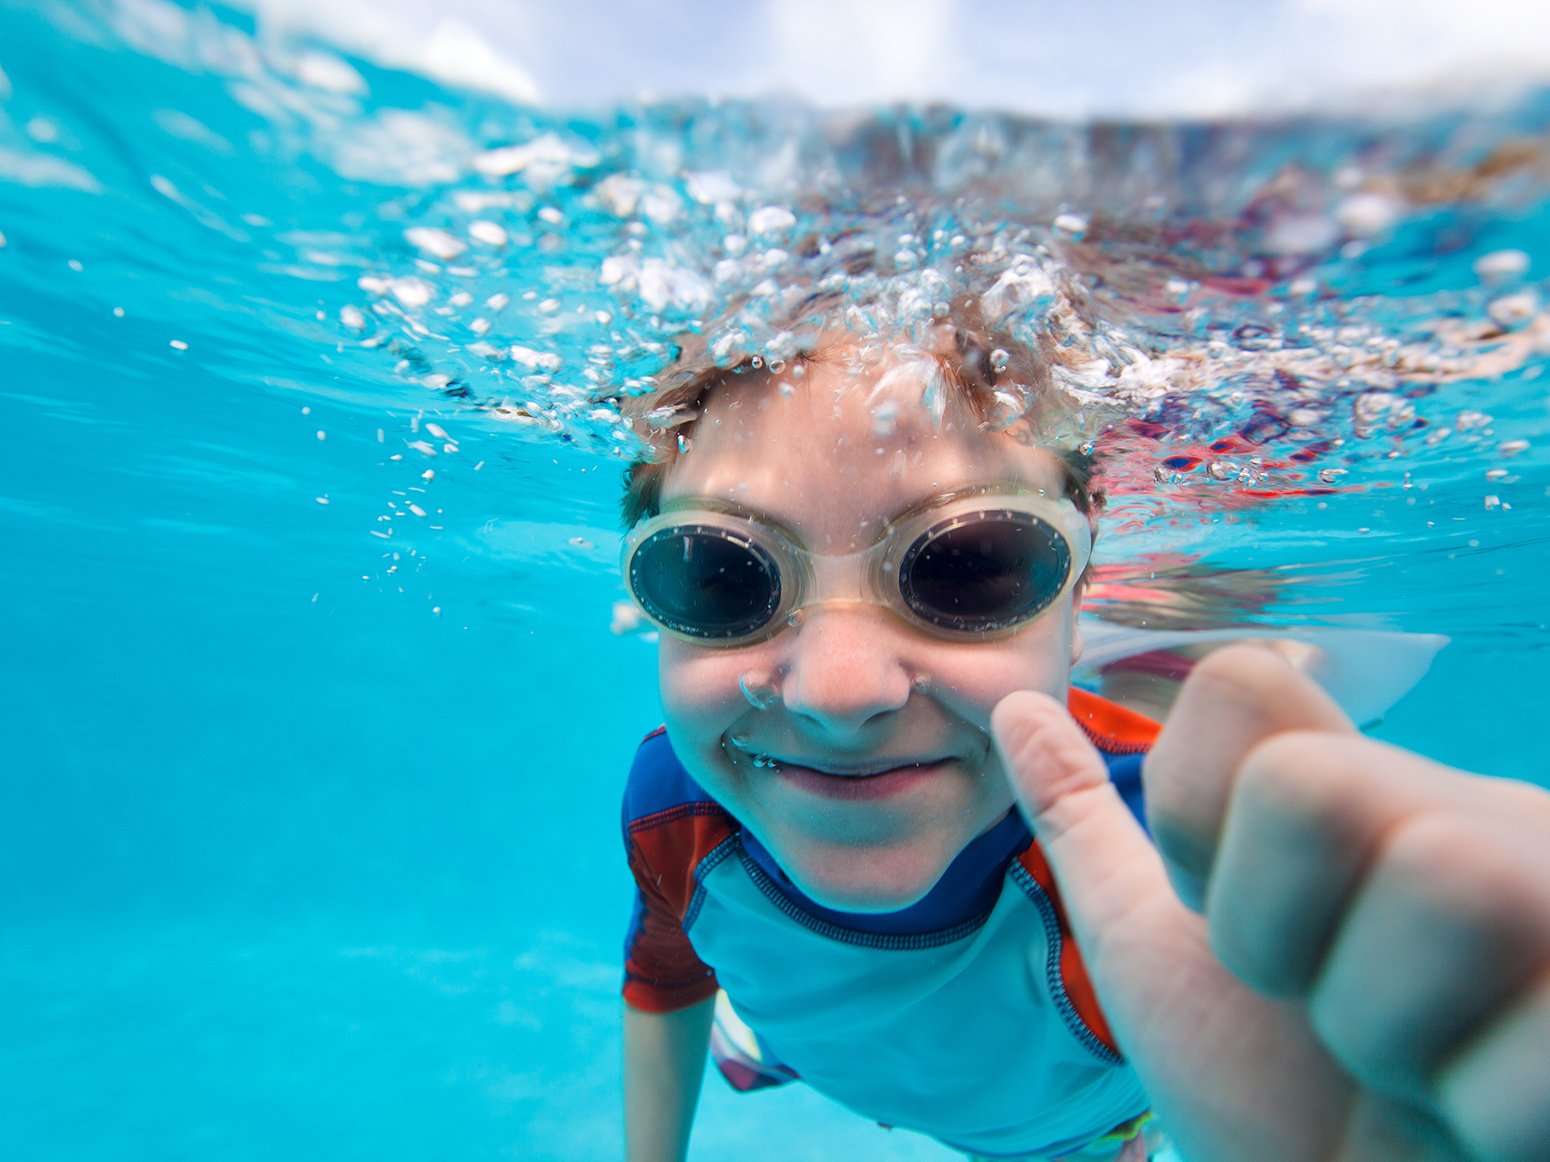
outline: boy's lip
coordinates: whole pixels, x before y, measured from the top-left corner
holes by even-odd
[[[781,769],[800,769],[837,778],[870,778],[900,770],[927,767],[945,761],[941,756],[921,758],[883,759],[874,760],[862,765],[853,765],[823,760],[808,761],[802,760],[790,760],[767,755],[759,757]]]
[[[948,760],[936,758],[925,760],[878,760],[863,767],[834,769],[834,765],[813,766],[770,759],[765,760],[780,778],[801,790],[824,798],[842,800],[874,800],[892,797],[934,777]]]
[[[836,778],[869,778],[905,769],[930,767],[949,761],[952,756],[940,753],[922,755],[892,756],[867,755],[864,759],[847,760],[839,757],[782,755],[745,745],[733,744],[757,766],[785,770],[800,770]]]
[[[874,798],[896,793],[937,772],[952,760],[950,755],[869,757],[863,762],[821,757],[789,758],[751,749],[740,748],[756,768],[770,771],[811,792],[834,798]]]

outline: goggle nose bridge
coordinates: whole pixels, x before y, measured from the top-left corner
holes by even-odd
[[[889,540],[849,554],[834,555],[803,552],[796,554],[786,564],[800,580],[798,589],[786,611],[789,615],[799,610],[824,606],[866,604],[890,605],[889,595],[882,589],[881,580],[889,560]]]

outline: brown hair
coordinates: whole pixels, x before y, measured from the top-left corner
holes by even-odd
[[[810,347],[785,360],[767,363],[762,356],[750,356],[730,367],[719,366],[708,357],[703,337],[687,337],[677,361],[657,377],[654,389],[622,402],[626,424],[647,444],[648,454],[630,465],[625,472],[621,514],[626,530],[658,513],[665,480],[682,455],[707,396],[743,376],[758,376],[761,382],[777,375],[824,359],[822,336],[815,330]],[[966,298],[954,304],[946,319],[934,325],[933,340],[925,353],[934,358],[949,393],[966,404],[985,428],[1009,429],[1023,424],[1032,440],[1064,411],[1054,389],[1047,355],[985,324],[976,299]],[[1083,440],[1069,446],[1050,445],[1065,467],[1065,493],[1082,512],[1090,515],[1103,498],[1091,488],[1094,461],[1091,442]]]

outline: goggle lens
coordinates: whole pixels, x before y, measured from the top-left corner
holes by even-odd
[[[945,522],[926,531],[910,545],[899,566],[900,597],[917,617],[939,628],[961,632],[991,632],[1011,627],[1036,615],[1054,601],[1064,587],[1071,568],[1070,550],[1065,538],[1048,525],[1029,514],[1012,511],[987,511],[959,520]]]
[[[774,558],[759,544],[718,526],[688,524],[666,528],[647,538],[634,552],[630,565],[629,585],[647,615],[665,627],[685,635],[708,640],[728,640],[749,636],[768,624],[780,606],[782,589],[780,569]]]

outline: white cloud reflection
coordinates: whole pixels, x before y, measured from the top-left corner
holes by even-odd
[[[830,106],[933,100],[1059,116],[1122,115],[1171,116],[1363,105],[1376,93],[1550,79],[1550,4],[1543,0],[1229,0],[1027,0],[765,0],[739,5],[716,0],[336,0],[244,0],[265,21],[308,30],[379,61],[527,100],[568,107],[592,107],[647,96],[758,96],[783,92]]]

